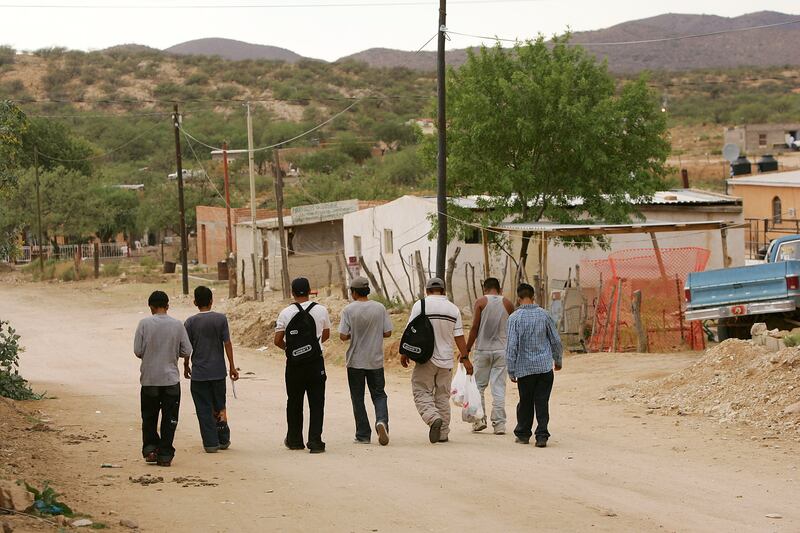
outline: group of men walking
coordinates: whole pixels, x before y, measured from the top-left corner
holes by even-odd
[[[402,354],[401,366],[414,366],[411,376],[412,395],[420,416],[427,426],[430,443],[443,443],[449,440],[451,417],[451,382],[456,355],[468,374],[474,375],[485,410],[485,390],[489,387],[493,401],[489,420],[496,435],[506,434],[505,392],[507,376],[518,385],[520,398],[514,432],[517,443],[528,444],[534,434],[536,447],[547,446],[549,414],[548,403],[553,384],[553,372],[562,369],[562,345],[555,325],[547,312],[534,303],[534,289],[525,283],[517,288],[517,307],[502,295],[499,280],[490,277],[483,281],[483,296],[475,302],[469,338],[465,339],[460,309],[445,297],[445,283],[437,277],[426,281],[426,297],[412,305],[407,328],[422,314],[429,319],[434,338],[432,354],[426,361],[414,362]],[[230,447],[230,435],[225,408],[226,378],[238,379],[226,316],[211,311],[212,295],[207,287],[197,287],[194,300],[200,311],[183,324],[167,316],[168,298],[162,291],[153,292],[148,303],[153,316],[141,320],[136,333],[133,352],[141,359],[141,401],[144,457],[146,461],[169,467],[175,452],[173,444],[181,392],[176,361],[183,356],[185,377],[192,380],[191,388],[205,451],[212,453]],[[286,352],[285,380],[287,429],[284,444],[288,449],[324,453],[326,445],[322,439],[327,375],[322,348],[331,335],[331,321],[327,308],[311,300],[310,282],[302,277],[291,281],[293,303],[281,311],[276,321],[274,344]],[[349,343],[346,355],[347,376],[355,424],[355,444],[370,444],[374,431],[381,446],[389,444],[389,416],[384,371],[384,339],[392,335],[390,314],[382,304],[371,299],[368,279],[359,276],[350,282],[351,302],[343,309],[338,327],[339,339]],[[376,422],[372,427],[364,401],[368,389],[374,409]],[[309,412],[307,439],[303,439],[304,407],[307,398]],[[489,428],[486,416],[471,427],[476,433]],[[161,417],[160,436],[157,430],[159,413]],[[534,417],[538,425],[533,432]]]

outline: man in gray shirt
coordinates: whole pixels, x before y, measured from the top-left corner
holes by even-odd
[[[381,303],[369,300],[370,289],[368,280],[363,277],[356,277],[350,284],[351,297],[355,300],[343,309],[339,329],[341,341],[351,341],[346,354],[347,374],[356,425],[355,443],[369,444],[371,440],[371,429],[364,401],[366,383],[375,408],[376,430],[380,444],[385,446],[389,443],[388,426],[388,405],[385,390],[383,339],[391,335],[392,325],[388,312]]]
[[[141,359],[140,374],[141,389],[140,393],[143,443],[142,453],[147,463],[156,463],[160,466],[170,466],[175,453],[173,442],[178,420],[181,390],[177,361],[179,357],[189,357],[193,353],[190,341],[182,323],[168,316],[169,300],[167,294],[161,291],[154,291],[147,300],[152,316],[142,319],[138,324],[134,340],[134,354]],[[161,415],[160,436],[158,430],[159,413]]]

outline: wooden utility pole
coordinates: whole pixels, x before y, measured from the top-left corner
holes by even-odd
[[[484,266],[484,280],[490,276],[490,262],[489,249],[488,232],[485,228],[481,228],[481,237],[483,250]]]
[[[259,292],[261,288],[260,269],[257,268],[258,246],[256,210],[255,168],[254,163],[253,140],[252,121],[250,103],[246,103],[247,117],[247,129],[248,151],[249,174],[250,190],[250,201],[252,225],[252,246],[251,261],[253,265],[253,279],[254,299],[258,299]]]
[[[445,60],[446,0],[439,0],[439,9],[437,64],[438,116],[437,128],[438,132],[437,183],[437,212],[438,229],[436,267],[436,276],[443,279],[445,275],[445,271],[447,248],[447,198],[446,175],[446,113]]]
[[[174,112],[172,116],[175,142],[178,190],[179,212],[180,220],[181,254],[182,278],[182,291],[184,295],[188,295],[189,291],[188,276],[188,239],[185,218],[184,189],[180,139],[180,122],[181,120],[178,109],[178,104],[174,104],[173,108]]]
[[[227,149],[227,142],[223,142],[223,164],[224,190],[226,206],[227,227],[226,228],[226,261],[228,273],[229,298],[235,298],[237,294],[236,258],[233,252],[232,243],[232,228],[230,196],[229,171]]]
[[[34,161],[35,175],[36,191],[37,213],[38,234],[39,246],[39,256],[40,270],[43,274],[44,266],[44,251],[43,234],[41,212],[40,181],[39,177],[38,156],[38,149],[36,145],[34,145]]]
[[[660,275],[663,281],[667,282],[667,276],[662,254],[659,246],[655,232],[650,232],[651,240],[652,244],[656,257],[657,262],[659,269]]]
[[[276,148],[273,153],[274,156],[275,192],[281,255],[282,277],[282,288],[284,300],[290,298],[290,284],[289,279],[287,250],[283,214],[283,177],[280,163],[279,148]]]

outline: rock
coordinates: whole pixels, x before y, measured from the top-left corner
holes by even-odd
[[[67,525],[67,520],[65,516],[63,515],[57,515],[53,517],[53,519],[59,526],[63,526]]]
[[[91,526],[94,523],[90,520],[85,518],[81,519],[77,519],[70,522],[70,526],[75,528]]]
[[[122,526],[131,529],[138,529],[138,525],[135,521],[127,519],[121,519],[119,523]]]
[[[783,410],[784,414],[796,414],[800,413],[800,402],[795,403],[788,406]]]
[[[774,519],[781,519],[783,518],[782,515],[774,513],[771,513],[764,516],[767,518]]]
[[[0,482],[0,507],[20,512],[24,511],[33,505],[34,499],[33,494],[29,492],[23,487],[9,481]]]
[[[3,521],[2,526],[3,533],[12,533],[14,530],[13,526],[12,526],[7,522]]]
[[[765,323],[754,323],[752,327],[751,328],[751,336],[755,336],[760,335],[767,332],[768,331],[767,327]]]

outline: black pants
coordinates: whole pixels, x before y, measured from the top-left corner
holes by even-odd
[[[303,447],[303,418],[304,396],[307,395],[310,415],[309,419],[308,440],[307,444],[310,449],[317,448],[324,448],[325,444],[322,439],[324,412],[326,376],[323,357],[320,357],[304,364],[294,366],[286,365],[285,375],[287,398],[287,440],[289,445],[293,447]]]
[[[347,367],[348,381],[356,426],[355,439],[366,441],[371,440],[371,428],[365,405],[365,383],[369,390],[375,410],[376,423],[381,422],[385,423],[388,431],[388,405],[387,396],[384,390],[385,384],[384,369],[357,369]]]
[[[538,424],[534,435],[538,438],[547,438],[551,435],[548,431],[549,413],[549,400],[553,385],[554,375],[552,370],[546,373],[529,375],[517,380],[520,399],[517,408],[517,424],[514,432],[517,437],[523,439],[531,439],[534,415]]]
[[[143,446],[142,451],[144,457],[155,451],[159,460],[171,460],[176,452],[173,446],[175,432],[177,427],[181,393],[180,384],[167,386],[142,386],[140,394],[141,406]],[[161,415],[160,436],[158,430],[159,413]]]
[[[230,430],[227,422],[226,405],[226,379],[203,381],[191,381],[191,391],[199,424],[203,447],[212,448],[228,444],[230,440]]]

